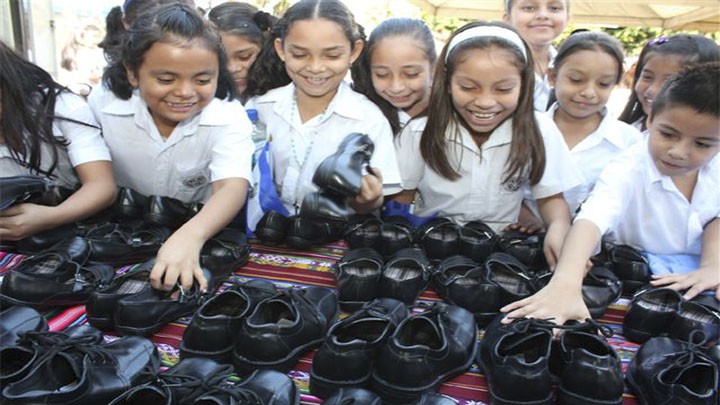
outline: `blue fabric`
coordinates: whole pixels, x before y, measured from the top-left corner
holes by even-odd
[[[259,201],[263,212],[267,212],[271,210],[275,211],[285,216],[289,216],[289,213],[281,201],[274,182],[272,170],[268,162],[267,157],[269,150],[270,143],[268,141],[262,150],[258,158],[257,164],[260,172],[259,191]]]
[[[678,274],[685,274],[697,270],[700,264],[700,255],[694,255],[681,254],[675,255],[659,255],[646,252],[645,255],[647,257],[649,266],[653,275]]]
[[[418,228],[438,216],[437,213],[427,217],[418,216],[411,213],[412,204],[405,204],[397,202],[393,200],[389,200],[384,204],[383,211],[383,217],[400,216],[405,218],[416,228]]]

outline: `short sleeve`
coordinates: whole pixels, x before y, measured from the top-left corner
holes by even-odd
[[[420,150],[420,139],[426,122],[425,118],[411,121],[395,139],[395,144],[403,189],[408,190],[412,190],[417,189],[422,179],[424,170],[424,162]]]
[[[212,182],[229,178],[243,178],[252,183],[252,158],[255,148],[252,138],[252,126],[242,105],[238,102],[223,102],[222,107],[224,111],[220,112],[237,119],[231,124],[222,126],[215,135],[215,141],[212,147],[212,157],[210,165],[211,177]]]
[[[542,135],[545,152],[545,169],[540,181],[535,185],[531,187],[532,194],[535,199],[542,199],[571,189],[583,183],[583,177],[577,169],[574,163],[571,155],[562,135],[557,127],[552,120],[543,114],[536,112],[535,115]]]
[[[63,136],[69,143],[67,148],[69,159],[74,167],[86,163],[94,161],[111,161],[109,150],[101,135],[100,127],[85,100],[78,96],[71,93],[61,93],[56,102],[55,114],[57,118],[53,121],[53,130],[56,136]]]

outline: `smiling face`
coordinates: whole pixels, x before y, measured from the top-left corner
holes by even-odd
[[[362,49],[363,44],[361,40],[356,41],[354,49],[351,48],[351,43],[343,31],[340,25],[330,20],[319,18],[310,20],[301,20],[293,22],[284,40],[276,39],[274,45],[279,56],[285,63],[287,73],[295,85],[298,93],[298,97],[311,97],[329,103],[335,95],[340,84],[346,75],[352,62],[356,60]]]
[[[518,106],[521,86],[521,74],[514,62],[517,58],[511,51],[492,46],[486,49],[469,49],[459,56],[450,80],[450,90],[452,98],[453,107],[461,117],[464,125],[472,134],[485,140],[500,124],[513,115]]]
[[[652,103],[667,79],[682,69],[685,64],[685,59],[677,55],[671,55],[651,52],[646,55],[643,67],[634,88],[638,99],[646,115],[650,114],[652,107]]]
[[[228,69],[232,76],[237,89],[238,95],[242,95],[247,87],[247,80],[248,70],[259,54],[261,47],[256,43],[243,36],[225,33],[221,33],[220,36],[228,57]]]
[[[520,34],[531,46],[536,48],[549,46],[555,38],[559,36],[567,26],[569,19],[569,11],[565,0],[514,0],[509,12],[505,14],[504,19],[518,30]]]
[[[395,107],[403,110],[411,116],[415,116],[427,107],[430,93],[432,67],[421,42],[408,36],[398,35],[384,38],[375,45],[370,56],[371,64],[370,68],[373,85],[377,93]]]
[[[191,118],[211,102],[216,93],[219,67],[217,53],[193,42],[182,45],[155,42],[145,54],[143,62],[136,72],[128,70],[128,79],[133,86],[138,88],[161,135],[168,137],[179,122]]]
[[[551,72],[551,81],[554,85],[557,99],[560,108],[558,113],[565,114],[576,119],[580,119],[590,117],[597,113],[605,106],[617,80],[618,62],[615,58],[606,52],[598,50],[582,50],[574,53],[566,58],[556,72]]]
[[[679,177],[696,174],[698,170],[715,157],[720,149],[720,119],[712,114],[701,114],[691,108],[684,106],[668,106],[648,120],[649,139],[648,144],[648,149],[653,161],[660,172],[664,175],[672,177]]]

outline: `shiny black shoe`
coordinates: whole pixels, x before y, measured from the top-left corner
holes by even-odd
[[[455,255],[447,258],[438,264],[433,275],[433,286],[440,296],[446,301],[452,304],[457,305],[473,313],[479,326],[484,327],[498,314],[500,303],[504,303],[501,290],[495,286],[485,282],[486,269],[466,256]]]
[[[235,284],[219,294],[214,296],[204,303],[193,316],[183,335],[182,341],[180,345],[180,358],[197,357],[209,358],[221,363],[231,363],[235,337],[245,318],[250,315],[259,301],[274,295],[278,292],[273,283],[263,280],[251,280],[246,282]]]
[[[62,241],[70,239],[77,236],[81,236],[82,232],[75,224],[66,224],[55,228],[37,233],[22,239],[16,243],[16,252],[26,255],[34,255],[43,253]]]
[[[683,341],[693,343],[693,338],[698,339],[702,336],[705,346],[712,346],[718,343],[720,336],[720,310],[716,299],[711,296],[700,296],[688,301],[683,301],[681,305],[669,327],[668,332],[669,337]]]
[[[371,391],[360,388],[341,388],[323,402],[323,404],[330,405],[346,405],[350,404],[365,405],[382,405],[382,401],[381,398]]]
[[[255,234],[257,238],[264,242],[276,244],[280,244],[285,240],[290,224],[290,220],[280,213],[271,210],[264,213],[263,217],[261,218],[256,226]]]
[[[499,239],[495,232],[488,225],[481,221],[471,221],[463,226],[460,230],[460,254],[469,258],[478,263],[483,263],[489,255],[495,251],[498,239]]]
[[[114,211],[121,217],[132,219],[138,219],[142,218],[147,206],[147,197],[129,188],[123,187],[119,189],[119,190],[113,206]]]
[[[131,295],[143,293],[151,288],[149,281],[150,273],[154,265],[155,261],[154,259],[133,267],[122,274],[118,275],[114,278],[109,286],[101,291],[96,291],[91,293],[86,304],[86,315],[89,323],[99,329],[112,329],[114,326],[114,316],[118,301]]]
[[[460,227],[456,224],[446,218],[434,218],[425,224],[417,230],[416,241],[423,249],[430,260],[441,260],[447,257],[459,254],[460,250]]]
[[[351,213],[345,197],[327,192],[312,192],[305,195],[302,202],[300,210],[300,216],[321,222],[325,221],[346,222]]]
[[[302,354],[321,345],[331,324],[336,320],[338,314],[337,297],[331,290],[318,287],[310,287],[303,289],[292,288],[260,302],[250,316],[246,318],[236,337],[236,343],[233,352],[233,362],[238,375],[246,375],[257,369],[272,369],[284,372],[289,372]]]
[[[258,370],[234,384],[223,384],[216,386],[193,401],[192,405],[299,405],[300,401],[299,391],[293,381],[286,374],[273,370]]]
[[[378,287],[378,297],[393,298],[403,302],[409,306],[413,306],[415,301],[428,285],[432,271],[431,263],[422,251],[411,248],[406,248],[398,251],[384,264]]]
[[[381,232],[383,221],[378,217],[372,214],[355,214],[350,216],[342,237],[348,242],[350,249],[369,248],[375,248],[380,244]]]
[[[374,144],[367,134],[352,133],[347,135],[334,154],[327,157],[317,168],[313,177],[313,183],[323,190],[329,191],[347,197],[353,197],[359,195],[362,182],[363,167],[368,164],[374,150]]]
[[[383,259],[375,250],[368,248],[363,248],[350,251],[334,265],[335,271],[339,305],[344,311],[351,312],[358,310],[366,303],[371,301],[378,296],[378,288],[382,272],[383,263]]]
[[[48,327],[45,318],[34,309],[29,307],[19,306],[14,306],[0,312],[0,349],[15,345],[18,339],[27,332],[46,332]]]
[[[628,245],[613,245],[607,244],[605,248],[607,259],[606,266],[616,274],[623,284],[623,292],[627,294],[632,294],[651,281],[651,271],[647,260],[639,251]]]
[[[195,215],[202,208],[202,204],[189,204],[173,198],[160,196],[150,196],[147,200],[145,209],[143,215],[143,219],[148,225],[160,227],[165,227],[173,229],[177,229]]]
[[[50,206],[55,206],[59,205],[63,202],[77,190],[75,190],[59,186],[54,185],[49,187],[46,191],[36,196],[31,197],[28,202],[39,205]]]
[[[2,189],[2,197],[0,197],[0,210],[4,210],[13,205],[28,201],[30,198],[38,196],[48,190],[50,183],[42,177],[34,175],[19,175],[21,176],[4,177],[0,177],[0,189]]]
[[[310,390],[312,394],[321,398],[327,398],[340,389],[353,387],[362,388],[368,386],[376,357],[380,349],[392,334],[399,323],[409,315],[408,311],[403,302],[388,298],[378,298],[367,304],[363,308],[338,322],[331,327],[325,340],[314,357],[310,374]]]
[[[546,259],[543,251],[544,235],[530,235],[517,231],[505,232],[499,239],[497,245],[500,250],[513,256],[526,266],[530,271],[539,271],[548,268]]]
[[[398,251],[404,248],[412,247],[415,241],[415,231],[411,223],[405,218],[401,216],[391,216],[384,218],[381,230],[381,235],[377,251],[384,257],[390,257]]]
[[[613,303],[619,299],[622,292],[622,284],[613,272],[604,267],[593,266],[583,279],[582,292],[583,299],[593,319],[598,319],[605,313],[609,305]]]
[[[298,216],[292,216],[288,218],[290,222],[286,237],[286,242],[289,247],[301,250],[309,250],[315,247],[338,240],[342,236],[342,232],[344,228],[344,222],[330,221],[319,221]]]
[[[436,387],[446,380],[465,372],[473,363],[477,345],[477,327],[471,313],[457,306],[440,303],[435,303],[429,310],[402,321],[384,347],[380,350],[371,379],[373,389],[384,401],[405,403],[416,399],[422,395],[434,391]]]
[[[677,291],[667,288],[651,288],[638,291],[633,297],[623,320],[623,336],[629,340],[636,343],[642,343],[655,336],[659,336],[668,332],[670,327],[677,313],[680,309],[683,301],[682,295]]]
[[[246,264],[249,258],[250,252],[250,246],[243,231],[227,228],[220,232],[205,243],[201,251],[200,256],[201,266],[207,268],[210,272],[213,278],[222,281],[228,277],[233,271],[237,270]],[[219,284],[216,280],[213,285],[219,288]]]
[[[91,249],[90,260],[94,262],[105,263],[116,267],[143,262],[155,257],[161,246],[171,235],[171,229],[161,227],[143,228],[142,223],[137,222],[124,225],[116,223],[110,223],[89,231],[86,236]]]

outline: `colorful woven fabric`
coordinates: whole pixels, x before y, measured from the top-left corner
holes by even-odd
[[[335,288],[335,281],[332,265],[348,251],[344,243],[327,245],[308,252],[291,251],[283,247],[263,246],[253,239],[250,259],[247,265],[237,271],[220,290],[224,289],[234,280],[264,279],[274,281],[279,288],[286,288],[290,286],[321,286],[331,288]],[[453,398],[460,405],[486,404],[489,400],[488,388],[484,377],[474,364],[466,373],[444,383],[438,391]],[[609,341],[622,360],[624,372],[639,346],[624,339],[621,334],[622,319],[629,303],[628,299],[623,298],[611,306],[600,321],[613,329],[616,333]],[[163,366],[171,366],[179,360],[178,347],[190,318],[186,317],[165,326],[150,338],[155,342],[163,357]],[[302,404],[318,404],[323,401],[309,394],[309,372],[315,351],[304,354],[290,375],[296,383],[302,394],[301,399]],[[57,310],[46,314],[52,329],[57,330],[73,325],[86,322],[84,307],[80,306],[63,310]],[[22,256],[0,252],[0,278],[23,260]],[[442,299],[430,288],[420,296],[420,301],[430,302]],[[637,401],[627,389],[624,398],[624,405],[638,404]],[[117,270],[122,273],[131,267],[128,266]],[[108,335],[106,340],[112,340],[116,336]]]

